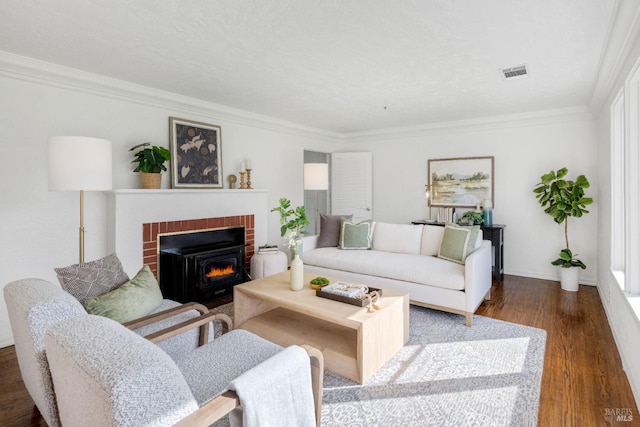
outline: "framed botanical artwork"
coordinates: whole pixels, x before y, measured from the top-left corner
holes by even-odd
[[[490,200],[495,206],[494,193],[494,156],[488,157],[478,157],[435,159],[428,160],[428,187],[430,194],[429,200],[430,206],[439,207],[472,207],[481,206],[485,200]]]
[[[172,188],[223,188],[221,145],[221,127],[204,123],[169,117],[172,184]]]

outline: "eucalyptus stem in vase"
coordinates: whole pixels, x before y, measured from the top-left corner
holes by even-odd
[[[279,201],[279,206],[273,208],[270,212],[278,212],[280,215],[280,225],[281,237],[283,237],[289,232],[288,238],[289,246],[292,250],[292,259],[296,255],[301,255],[301,247],[302,243],[301,238],[304,233],[305,235],[304,226],[310,223],[307,217],[304,205],[293,208],[291,206],[291,201],[286,198],[281,198]]]

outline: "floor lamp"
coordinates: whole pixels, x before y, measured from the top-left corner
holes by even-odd
[[[329,190],[328,163],[304,163],[304,190],[315,190],[315,196],[314,227],[314,234],[318,234],[318,191],[323,190]]]
[[[84,263],[84,191],[103,191],[112,189],[112,153],[111,142],[103,139],[87,137],[64,136],[49,137],[48,146],[48,177],[49,191],[80,191],[79,259],[79,263]]]

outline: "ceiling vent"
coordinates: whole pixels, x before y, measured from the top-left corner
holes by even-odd
[[[517,66],[500,70],[501,74],[504,79],[513,79],[524,78],[528,76],[528,71],[525,64]]]

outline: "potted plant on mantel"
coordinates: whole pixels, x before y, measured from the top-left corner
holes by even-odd
[[[159,189],[161,186],[161,171],[168,171],[164,163],[170,159],[170,153],[168,149],[158,146],[152,146],[150,142],[147,142],[133,146],[129,151],[139,150],[134,153],[134,159],[131,163],[138,163],[133,172],[140,172],[142,187],[145,189]]]
[[[585,175],[578,175],[574,181],[564,179],[568,172],[567,167],[541,175],[541,182],[537,184],[533,191],[540,205],[545,208],[544,212],[550,215],[556,223],[560,224],[564,223],[564,230],[566,247],[560,251],[559,258],[551,262],[553,265],[561,267],[561,289],[569,291],[579,291],[579,272],[578,268],[585,269],[586,265],[575,256],[569,248],[568,229],[568,218],[573,217],[581,217],[589,212],[585,207],[593,203],[593,199],[585,196],[585,189],[591,187]]]

